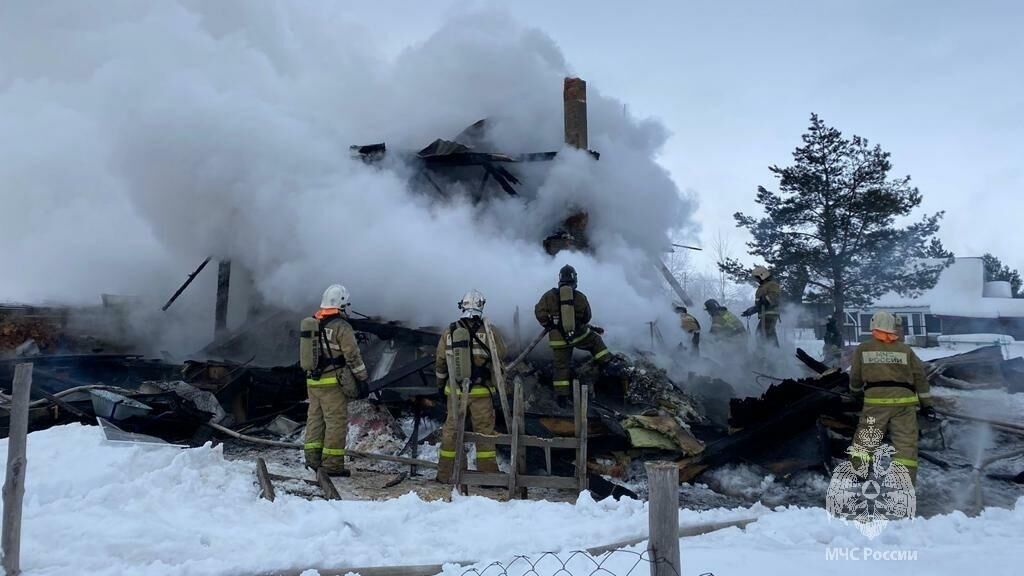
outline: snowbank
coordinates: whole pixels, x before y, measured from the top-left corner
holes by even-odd
[[[106,444],[97,428],[71,425],[30,434],[22,562],[27,575],[88,574],[200,575],[241,574],[276,568],[422,564],[457,560],[512,561],[513,555],[580,549],[644,534],[647,523],[646,505],[632,500],[596,502],[584,495],[576,504],[541,502],[497,502],[478,497],[458,497],[452,502],[426,502],[411,494],[388,502],[311,501],[281,493],[274,503],[258,500],[251,464],[225,460],[219,448],[178,449],[162,447],[115,446]],[[759,505],[747,510],[682,511],[684,524],[757,516],[762,518],[745,531],[733,529],[683,541],[684,574],[758,574],[863,574],[864,562],[825,559],[828,548],[916,549],[918,560],[884,563],[885,574],[959,574],[984,567],[985,575],[1013,574],[1024,527],[1024,500],[1013,510],[989,509],[977,520],[958,514],[892,525],[874,542],[867,541],[852,527],[830,519],[821,508],[778,508],[773,511]],[[625,576],[636,555],[610,558],[605,567],[618,576]],[[449,567],[445,573],[459,576],[465,569]],[[6,458],[6,443],[0,443],[0,457]]]

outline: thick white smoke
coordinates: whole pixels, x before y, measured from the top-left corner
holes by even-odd
[[[473,13],[451,20],[426,41],[389,60],[376,54],[371,36],[345,16],[343,3],[259,2],[161,2],[47,3],[27,1],[6,3],[0,21],[0,183],[3,195],[0,300],[95,302],[100,292],[133,293],[160,300],[205,256],[228,257],[247,268],[266,302],[302,310],[315,305],[325,285],[341,281],[351,289],[356,309],[421,325],[448,323],[457,312],[455,302],[467,288],[477,287],[488,296],[488,313],[505,325],[518,304],[528,327],[538,294],[555,283],[559,267],[572,262],[612,342],[625,342],[647,333],[647,322],[659,318],[674,328],[664,291],[648,260],[661,254],[672,230],[692,230],[692,206],[654,159],[667,135],[660,123],[632,118],[620,103],[599,93],[593,78],[589,90],[590,147],[601,152],[600,162],[569,149],[543,169],[535,197],[513,199],[497,193],[478,203],[410,188],[410,169],[394,163],[371,167],[349,157],[349,145],[386,141],[390,154],[418,150],[437,137],[451,138],[476,119],[491,118],[489,140],[501,151],[524,152],[562,149],[562,79],[572,72],[554,42],[541,32],[520,27],[498,12]],[[588,210],[595,254],[545,255],[540,241],[577,206]]]

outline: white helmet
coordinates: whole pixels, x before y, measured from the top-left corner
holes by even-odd
[[[465,293],[458,306],[462,313],[462,318],[474,317],[478,317],[482,316],[483,309],[486,302],[484,295],[479,291],[474,288]]]
[[[761,265],[756,265],[752,270],[752,275],[759,280],[763,281],[767,279],[771,274],[769,270],[765,267]]]
[[[877,330],[891,334],[896,334],[896,319],[893,314],[885,311],[877,311],[872,317],[870,323],[870,328],[872,331]]]
[[[350,304],[350,296],[349,292],[343,285],[337,284],[333,284],[326,289],[323,294],[321,304],[321,308],[344,308]]]

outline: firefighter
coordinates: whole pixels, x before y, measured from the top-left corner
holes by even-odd
[[[855,438],[870,437],[868,427],[878,428],[877,438],[888,431],[895,453],[893,461],[906,466],[915,484],[918,465],[918,433],[917,412],[920,407],[922,415],[931,420],[937,419],[937,415],[931,405],[930,388],[924,372],[923,364],[910,347],[898,340],[895,316],[881,310],[872,316],[870,325],[873,338],[860,344],[853,354],[849,385],[852,392],[864,395],[864,405]],[[871,452],[855,450],[852,456],[855,466],[860,467],[870,458]],[[876,446],[868,446],[873,450]]]
[[[444,393],[449,399],[447,417],[443,427],[438,467],[437,480],[446,483],[451,481],[456,453],[456,429],[459,424],[456,400],[460,399],[462,382],[466,379],[470,380],[468,411],[474,432],[490,435],[495,434],[495,412],[492,399],[495,393],[493,375],[496,361],[500,364],[506,353],[506,347],[499,333],[487,323],[482,315],[486,300],[478,290],[469,290],[458,304],[462,317],[445,329],[437,345],[435,360],[435,373],[439,387],[444,385]],[[476,469],[482,472],[498,472],[495,444],[491,441],[476,442]]]
[[[572,368],[572,355],[576,348],[582,349],[592,354],[595,362],[604,369],[612,358],[600,335],[604,331],[589,325],[592,318],[592,311],[586,296],[577,289],[577,273],[572,266],[566,265],[559,271],[559,285],[543,294],[535,307],[535,315],[538,322],[548,331],[550,345],[553,355],[553,387],[561,405],[571,396]]]
[[[829,316],[825,326],[824,334],[823,357],[826,363],[833,367],[837,367],[841,364],[842,350],[844,346],[844,341],[837,324],[835,316]]]
[[[701,327],[698,320],[692,315],[688,313],[688,309],[684,304],[676,302],[673,306],[675,312],[679,315],[681,328],[686,334],[690,335],[691,347],[691,352],[695,354],[699,353],[700,335]]]
[[[343,285],[335,284],[325,289],[319,310],[312,317],[303,320],[300,330],[300,364],[305,371],[309,402],[304,446],[306,465],[314,470],[323,469],[329,476],[350,476],[345,467],[349,400],[357,397],[369,378],[351,325],[346,320],[351,296]]]
[[[752,275],[758,283],[754,305],[744,311],[741,316],[747,317],[757,314],[758,318],[757,332],[760,339],[770,343],[777,347],[779,346],[776,328],[779,318],[779,306],[781,298],[781,288],[768,269],[759,265],[753,268]]]
[[[708,299],[704,305],[705,310],[711,318],[711,325],[709,333],[714,336],[725,339],[732,338],[739,338],[746,335],[746,331],[739,319],[726,308],[713,299]]]

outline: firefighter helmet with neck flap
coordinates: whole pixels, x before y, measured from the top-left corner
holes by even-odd
[[[462,314],[462,318],[477,317],[482,316],[483,309],[486,302],[484,295],[479,291],[475,289],[468,290],[457,305]]]

